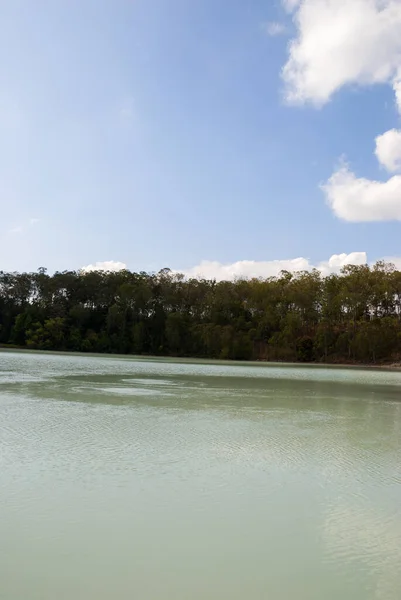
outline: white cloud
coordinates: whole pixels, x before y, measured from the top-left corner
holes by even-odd
[[[273,37],[285,34],[287,30],[286,26],[282,23],[278,22],[268,22],[263,25],[263,29],[265,30],[268,35]]]
[[[198,265],[182,273],[188,277],[222,280],[233,280],[237,278],[266,278],[272,276],[277,276],[283,269],[292,272],[307,270],[308,272],[314,268],[318,269],[325,275],[339,271],[344,265],[351,264],[359,265],[367,263],[367,256],[365,252],[355,252],[348,254],[333,255],[328,261],[321,262],[314,265],[307,259],[302,257],[285,260],[259,261],[244,260],[229,264],[223,264],[217,261],[203,261]]]
[[[401,62],[401,0],[302,0],[298,2],[293,0],[283,0],[284,7],[290,11],[295,9],[294,22],[297,28],[297,36],[290,45],[288,61],[284,67],[282,74],[286,87],[286,98],[289,102],[298,103],[311,102],[318,106],[327,102],[337,90],[348,84],[356,84],[365,85],[379,83],[388,83],[393,85],[398,105],[401,112],[401,77],[399,69]]]
[[[301,257],[297,258],[267,261],[260,261],[244,260],[226,264],[216,261],[203,261],[198,265],[186,270],[171,270],[173,274],[182,274],[188,278],[200,278],[232,281],[236,279],[268,278],[279,275],[282,270],[291,272],[319,270],[325,276],[340,272],[341,268],[347,265],[363,265],[368,264],[367,252],[351,252],[332,255],[328,260],[312,263],[309,259]],[[121,262],[113,261],[104,261],[88,265],[82,268],[81,272],[86,273],[94,271],[115,272],[127,269],[127,265]],[[401,257],[385,257],[383,261],[394,264],[401,271]]]
[[[394,265],[397,270],[401,271],[401,257],[388,256],[390,257],[385,257],[383,260],[387,263],[389,263],[394,264]]]
[[[86,266],[81,269],[82,272],[100,271],[111,272],[115,272],[127,269],[127,265],[124,263],[116,261],[105,261],[101,262],[97,262]]]
[[[338,217],[347,221],[356,222],[396,220],[401,220],[401,176],[397,175],[384,182],[376,181],[358,177],[349,169],[348,165],[343,165],[331,176],[326,184],[322,186],[328,204]]]
[[[389,172],[401,171],[401,130],[392,129],[377,137],[376,140],[376,148],[375,153],[379,161]]]
[[[327,262],[324,261],[318,264],[317,267],[322,273],[324,275],[329,275],[330,273],[334,273],[339,272],[341,268],[347,265],[363,265],[367,264],[367,256],[366,252],[353,252],[349,254],[344,253],[336,255],[332,255]]]
[[[282,73],[286,88],[286,100],[293,103],[303,103],[310,102],[318,106],[328,102],[336,91],[349,84],[368,85],[385,83],[393,87],[397,109],[401,113],[401,0],[302,0],[298,1],[282,0],[285,9],[294,13],[293,19],[297,30],[296,36],[289,46],[289,56]],[[370,221],[401,220],[401,176],[395,176],[384,182],[357,177],[346,165],[341,165],[322,187],[329,205],[338,217],[348,221]],[[401,171],[401,130],[393,129],[377,137],[375,154],[380,163],[390,172]]]

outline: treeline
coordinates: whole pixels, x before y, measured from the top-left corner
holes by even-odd
[[[340,362],[383,362],[397,360],[401,357],[401,273],[390,264],[380,262],[373,266],[346,266],[339,275],[322,276],[319,271],[292,273],[284,271],[276,278],[216,282],[212,280],[188,279],[164,269],[157,274],[121,272],[58,272],[50,276],[43,268],[34,273],[0,273],[0,343],[35,349],[220,358],[220,359]]]

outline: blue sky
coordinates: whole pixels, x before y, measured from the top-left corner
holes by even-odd
[[[401,0],[282,0],[114,0],[31,0],[0,1],[1,47],[0,84],[0,196],[1,200],[0,249],[3,270],[74,269],[104,261],[119,261],[134,270],[156,271],[163,267],[198,273],[204,260],[210,275],[219,277],[223,266],[236,265],[236,274],[269,274],[292,259],[303,257],[306,266],[325,264],[332,255],[346,254],[359,263],[365,251],[369,260],[400,256],[401,184],[397,174],[401,156],[397,89],[401,50]],[[321,38],[322,27],[329,27],[330,34]],[[383,5],[393,12],[383,16]],[[335,269],[345,258],[333,262]]]

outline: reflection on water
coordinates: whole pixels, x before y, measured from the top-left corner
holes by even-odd
[[[0,353],[0,597],[12,600],[141,598],[148,599],[306,599],[393,600],[401,598],[401,373],[389,371],[154,360],[27,353]]]

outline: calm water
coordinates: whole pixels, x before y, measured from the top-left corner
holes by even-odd
[[[120,358],[0,352],[0,600],[307,600],[399,600],[401,596],[401,373],[370,370],[336,369],[130,359]]]

